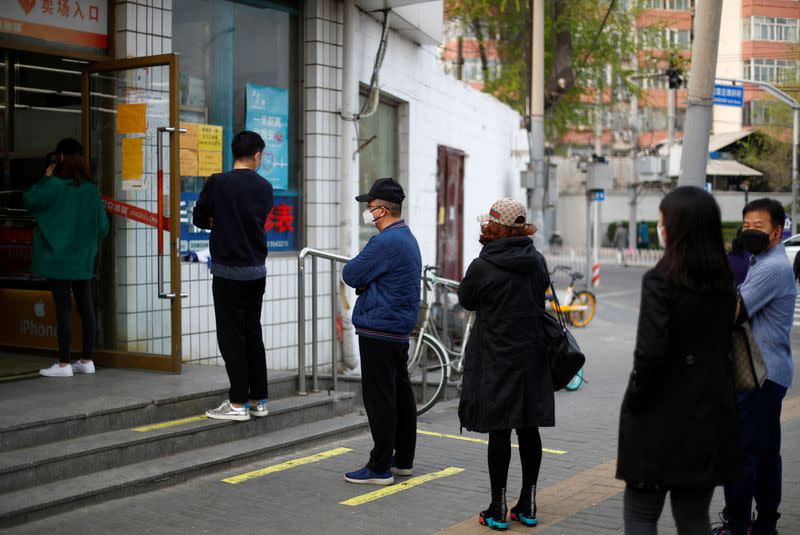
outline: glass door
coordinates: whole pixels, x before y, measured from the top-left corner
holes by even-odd
[[[103,365],[181,372],[181,276],[179,258],[180,218],[179,127],[179,58],[174,53],[158,56],[117,60],[90,64],[83,73],[83,141],[87,152],[92,176],[96,178],[105,203],[111,230],[101,248],[98,284],[98,317],[99,331],[97,361]]]

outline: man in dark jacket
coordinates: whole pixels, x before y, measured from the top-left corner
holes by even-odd
[[[244,130],[235,136],[231,145],[234,159],[234,169],[228,172],[212,175],[205,184],[193,212],[193,222],[198,228],[211,229],[210,249],[212,262],[211,272],[213,276],[212,291],[214,300],[218,343],[230,382],[229,399],[217,408],[206,412],[209,418],[229,420],[249,420],[250,416],[267,416],[267,372],[260,317],[265,286],[267,247],[264,226],[273,205],[273,186],[256,172],[260,166],[265,143],[259,134]]]
[[[371,238],[359,255],[346,264],[342,273],[345,283],[356,289],[359,296],[352,315],[352,321],[359,339],[359,350],[361,359],[363,400],[374,442],[368,464],[362,469],[345,474],[345,479],[352,483],[388,485],[394,482],[394,475],[411,476],[416,440],[416,403],[407,368],[409,337],[416,323],[420,300],[421,256],[417,242],[401,215],[402,202],[405,197],[401,185],[391,178],[383,178],[376,181],[368,193],[356,197],[357,202],[367,202],[367,208],[362,215],[366,223],[375,225],[379,233]]]

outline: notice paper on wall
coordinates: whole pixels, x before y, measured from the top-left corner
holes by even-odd
[[[120,134],[146,133],[146,104],[120,104],[117,108],[117,132]]]
[[[187,130],[181,134],[180,141],[181,149],[198,150],[198,144],[199,124],[193,123],[181,123],[181,128]]]
[[[201,150],[197,152],[198,156],[198,164],[196,176],[208,177],[213,174],[222,172],[222,155],[221,151],[211,151]]]
[[[139,189],[143,188],[145,184],[143,176],[143,146],[144,138],[122,138],[122,145],[121,155],[122,167],[122,190],[128,190]]]
[[[288,141],[289,95],[287,89],[256,85],[247,83],[246,88],[246,112],[245,129],[259,133],[265,142],[265,147],[261,166],[258,172],[261,176],[270,181],[275,190],[286,190],[289,186],[289,156]]]
[[[198,165],[198,151],[190,149],[186,149],[182,147],[180,150],[180,175],[183,177],[190,177],[199,176]]]
[[[222,149],[222,126],[204,124],[200,124],[198,127],[198,150],[205,151],[216,151],[221,153]]]

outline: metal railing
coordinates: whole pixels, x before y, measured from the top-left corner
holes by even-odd
[[[318,335],[317,318],[318,298],[317,273],[318,259],[330,260],[331,306],[331,339],[332,391],[337,389],[337,360],[338,348],[336,332],[337,328],[337,294],[338,276],[337,263],[347,263],[351,258],[305,247],[298,256],[298,395],[307,395],[306,380],[306,283],[305,277],[306,269],[306,258],[310,256],[312,261],[311,274],[311,296],[312,300],[311,309],[312,324],[311,329],[312,363],[312,392],[319,392],[318,361]]]

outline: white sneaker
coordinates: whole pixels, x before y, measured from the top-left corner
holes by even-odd
[[[72,369],[73,373],[95,374],[95,367],[93,361],[90,361],[86,363],[83,363],[79,360],[72,364]]]
[[[250,415],[248,409],[244,407],[233,407],[228,399],[217,408],[207,411],[206,415],[208,418],[224,420],[245,421],[250,420]]]
[[[51,366],[51,367],[39,370],[40,375],[48,377],[73,377],[73,370],[71,366],[62,367],[57,363]]]

